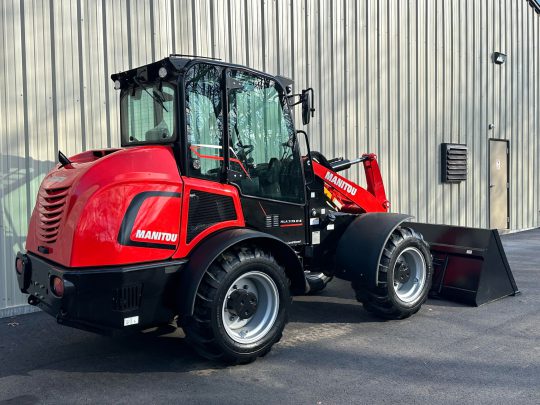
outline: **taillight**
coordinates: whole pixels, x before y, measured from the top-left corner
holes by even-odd
[[[58,297],[62,297],[64,293],[64,282],[60,277],[54,276],[51,279],[51,288],[53,293]]]
[[[16,270],[19,275],[22,275],[24,271],[24,265],[23,260],[19,257],[17,257],[16,262]]]

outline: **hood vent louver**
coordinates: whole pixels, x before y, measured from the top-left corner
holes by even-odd
[[[64,187],[62,188],[43,188],[39,191],[38,198],[38,210],[39,222],[38,239],[43,242],[50,244],[55,242],[58,236],[60,224],[64,211],[69,190],[69,187]]]

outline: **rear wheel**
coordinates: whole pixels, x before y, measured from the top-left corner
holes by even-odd
[[[194,315],[184,327],[186,338],[200,354],[207,358],[221,360],[233,363],[248,363],[269,352],[274,344],[280,340],[288,315],[290,300],[288,281],[283,269],[269,253],[257,248],[242,247],[223,253],[210,267],[204,276],[197,292]]]
[[[365,309],[387,319],[402,319],[410,316],[418,311],[427,298],[431,285],[433,269],[431,256],[428,245],[423,239],[422,235],[410,228],[400,227],[394,231],[385,246],[381,258],[378,269],[378,287],[369,287],[353,283],[358,301],[362,302]]]

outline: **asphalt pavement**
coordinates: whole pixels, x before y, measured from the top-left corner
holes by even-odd
[[[109,338],[58,325],[53,318],[41,312],[17,317],[0,319],[0,404],[71,403],[125,404],[142,403],[227,403],[290,404],[431,403],[540,404],[540,229],[503,236],[503,242],[521,295],[506,298],[478,308],[464,306],[445,301],[431,300],[412,318],[401,321],[381,321],[365,312],[355,299],[348,283],[334,280],[321,295],[296,298],[284,337],[266,357],[248,365],[228,367],[199,358],[187,345],[180,331],[167,327],[123,338]]]

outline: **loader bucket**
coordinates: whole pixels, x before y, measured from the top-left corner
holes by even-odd
[[[429,244],[433,259],[434,271],[431,295],[470,305],[477,306],[511,295],[519,293],[497,230],[482,229],[419,223],[409,223],[406,225],[421,233]]]

